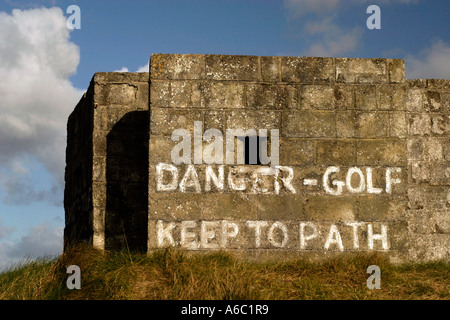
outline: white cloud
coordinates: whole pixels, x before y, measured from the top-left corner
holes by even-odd
[[[336,57],[341,56],[345,53],[351,52],[353,50],[358,46],[361,36],[362,32],[359,28],[355,28],[350,31],[345,33],[337,33],[336,37],[328,36],[324,39],[319,41],[311,46],[306,50],[304,54],[305,56],[322,57]]]
[[[363,33],[361,27],[356,27],[352,29],[344,29],[338,26],[333,20],[333,16],[330,16],[324,19],[312,21],[313,22],[307,22],[304,28],[304,33],[308,36],[315,36],[315,41],[303,54],[307,56],[334,57],[350,52],[357,48],[357,47],[361,41],[362,33]]]
[[[431,47],[425,49],[416,55],[407,55],[405,59],[406,78],[410,79],[431,78],[450,79],[450,45],[441,40],[438,40],[433,43]]]
[[[13,10],[11,14],[0,12],[0,163],[0,187],[7,196],[10,202],[18,202],[47,199],[49,195],[52,202],[61,202],[64,177],[66,133],[66,123],[68,116],[81,97],[83,91],[74,88],[68,78],[76,72],[80,57],[78,47],[70,41],[70,31],[66,27],[66,19],[61,8],[43,8],[28,10]],[[51,185],[44,190],[41,184],[32,183],[29,176],[33,173],[29,164],[36,162],[51,175]]]
[[[303,28],[300,32],[304,37],[307,48],[301,54],[308,56],[337,57],[347,55],[356,49],[362,42],[363,29],[360,25],[352,28],[344,28],[340,26],[335,22],[336,18],[346,5],[351,4],[367,5],[372,4],[372,0],[353,0],[349,1],[337,0],[285,0],[284,4],[288,14],[288,20],[294,20],[299,19],[303,26]],[[379,0],[378,4],[404,4],[417,3],[419,0]]]
[[[149,72],[149,63],[146,64],[146,65],[139,67],[138,68],[135,72]],[[130,72],[128,68],[126,67],[122,67],[121,69],[115,70],[112,72]]]
[[[112,72],[129,72],[128,68],[124,67],[120,68],[122,69],[115,70]]]
[[[311,13],[325,13],[330,12],[336,8],[339,4],[340,0],[286,0],[285,5],[288,10],[289,18],[297,18],[306,14]]]
[[[149,72],[149,63],[146,64],[146,65],[139,67],[137,71],[135,72]]]
[[[340,0],[289,0],[284,3],[289,11],[289,16],[291,19],[299,17],[309,13],[314,13],[317,15],[313,17],[302,18],[302,28],[300,32],[304,39],[304,43],[307,47],[301,54],[305,56],[335,57],[344,55],[356,49],[362,40],[362,28],[358,26],[353,28],[341,28],[335,21],[341,5]],[[328,15],[319,16],[324,13]]]
[[[344,5],[344,0],[285,0],[285,6],[288,11],[288,17],[291,19],[295,19],[307,14],[313,13],[316,14],[322,14],[329,13],[335,10],[339,10],[340,7]],[[380,4],[396,4],[394,3],[405,4],[416,3],[420,0],[382,0],[377,2]],[[373,0],[352,0],[352,2],[362,4],[366,3],[368,4],[372,4]],[[350,3],[346,0],[345,3]]]

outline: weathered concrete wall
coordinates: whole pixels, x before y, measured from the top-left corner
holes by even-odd
[[[410,171],[408,190],[408,197],[409,203],[407,213],[409,249],[409,257],[414,260],[431,260],[450,256],[450,245],[450,80],[412,80],[407,82],[407,91],[406,104],[408,124],[408,137],[407,141],[408,163]]]
[[[68,155],[67,181],[72,181],[78,162],[85,162],[86,180],[90,183],[88,172],[93,168],[92,190],[79,183],[68,189],[67,203],[71,205],[82,191],[91,197],[92,243],[99,248],[118,248],[128,246],[138,250],[153,250],[171,245],[190,250],[211,250],[228,249],[253,257],[297,257],[301,255],[325,256],[329,254],[375,250],[386,252],[394,261],[448,258],[450,254],[449,206],[449,110],[450,80],[404,80],[404,61],[392,59],[317,58],[155,54],[151,56],[150,74],[96,73],[89,91],[94,103],[79,102],[93,116],[93,131],[92,154],[86,151],[84,161]],[[263,136],[266,129],[270,164],[240,164],[237,145],[227,151],[226,134],[235,129],[255,130],[254,134]],[[202,136],[210,132],[222,137],[223,155],[211,162],[207,156],[214,143]],[[173,152],[179,145],[190,146],[188,160],[180,164],[174,164]],[[81,120],[77,107],[69,120],[68,151],[77,137],[69,125]],[[65,220],[69,222],[82,215],[73,204]],[[181,129],[190,134],[188,144],[182,144],[184,138],[172,135]],[[276,132],[279,137],[279,160],[271,154],[271,147],[277,145]],[[66,233],[75,228],[68,222]]]
[[[93,222],[92,218],[93,212],[92,197],[93,139],[92,135],[93,131],[93,82],[89,88],[75,108],[68,120],[67,127],[66,165],[65,174],[65,184],[64,197],[65,217],[64,246],[74,241],[88,241],[92,240],[93,234]]]
[[[127,247],[134,250],[146,250],[147,232],[148,138],[148,90],[148,73],[97,73],[93,78],[87,93],[69,118],[68,125],[65,202],[66,214],[65,244],[81,241],[87,242],[98,248],[113,249]],[[77,231],[86,229],[86,232]],[[82,206],[78,205],[81,200]]]

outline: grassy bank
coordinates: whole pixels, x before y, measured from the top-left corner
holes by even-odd
[[[12,268],[0,274],[0,299],[199,299],[268,299],[272,300],[279,299],[441,299],[450,300],[450,263],[442,262],[396,265],[391,264],[385,259],[375,254],[330,259],[319,263],[300,260],[283,263],[255,263],[242,261],[227,253],[215,253],[206,255],[188,256],[178,251],[169,250],[147,255],[122,252],[116,253],[102,253],[89,248],[77,248],[55,260],[41,259]],[[65,282],[69,276],[66,272],[68,265],[78,265],[81,270],[81,290],[68,290]],[[369,276],[366,272],[368,265],[378,265],[381,270],[381,289],[368,290],[365,282]]]

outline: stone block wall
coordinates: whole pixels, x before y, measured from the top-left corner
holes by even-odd
[[[148,139],[148,98],[149,94],[148,73],[95,73],[87,92],[69,118],[68,125],[65,202],[66,226],[64,237],[65,245],[80,241],[87,242],[98,248],[106,249],[129,248],[135,250],[146,250],[147,231]],[[87,229],[81,234],[77,228]],[[77,203],[82,200],[82,209]]]
[[[93,82],[88,89],[69,117],[67,124],[67,133],[68,137],[66,151],[65,185],[64,196],[65,219],[64,240],[64,247],[69,243],[76,241],[91,241],[93,236],[93,207],[92,190],[93,174],[92,170],[93,164],[93,91]]]
[[[450,80],[430,80],[415,80],[407,81],[408,94],[406,100],[408,127],[407,152],[408,156],[408,164],[410,172],[408,188],[408,208],[407,213],[409,248],[410,258],[416,260],[431,260],[449,256],[450,248],[450,116]]]
[[[231,250],[247,257],[268,258],[298,257],[304,255],[319,257],[343,253],[376,250],[388,254],[393,261],[438,259],[450,257],[449,208],[449,80],[404,80],[404,61],[396,59],[374,59],[155,54],[150,59],[150,73],[100,73],[95,75],[87,94],[91,99],[89,103],[82,100],[69,119],[66,179],[66,235],[72,230],[83,241],[81,225],[91,232],[90,241],[95,247],[108,249],[127,248],[151,251],[173,245],[191,251]],[[267,136],[267,155],[271,157],[271,146],[279,145],[278,162],[270,164],[250,164],[240,162],[238,144],[242,137],[233,138],[234,148],[229,152],[226,141],[227,133],[239,129],[245,134]],[[92,135],[79,158],[71,151],[78,136],[72,125],[82,120],[79,108],[92,116],[93,125],[85,134]],[[173,135],[179,129],[189,134],[189,155],[184,163],[174,164],[173,153],[180,147],[182,139]],[[214,144],[203,135],[214,132],[223,136],[223,154],[208,162],[205,152]],[[83,163],[87,184],[72,184],[78,163]],[[86,205],[86,213],[75,206],[82,193],[93,202]],[[72,220],[83,221],[73,228]],[[89,225],[82,217],[89,216]]]

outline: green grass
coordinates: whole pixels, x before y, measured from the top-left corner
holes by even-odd
[[[377,254],[349,256],[333,258],[320,262],[313,262],[302,259],[283,263],[259,263],[240,260],[231,254],[222,252],[200,255],[187,255],[181,251],[167,250],[154,253],[150,255],[121,252],[100,252],[90,248],[76,248],[56,259],[41,259],[33,261],[27,261],[0,274],[0,299],[37,299],[41,300],[72,299],[171,299],[212,299],[216,300],[231,299],[253,300],[300,299],[441,299],[450,300],[450,263],[441,261],[430,263],[393,265]],[[66,286],[66,281],[69,276],[66,272],[67,266],[74,264],[81,268],[81,290],[69,290]],[[381,289],[369,290],[366,285],[368,265],[377,264],[381,270]]]

